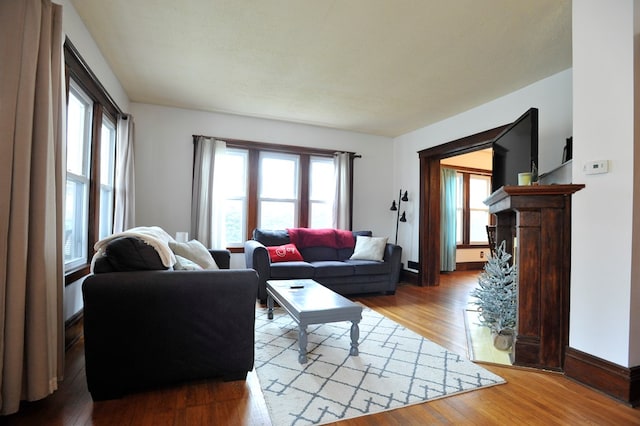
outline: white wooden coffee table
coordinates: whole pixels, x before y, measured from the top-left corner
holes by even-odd
[[[311,279],[295,279],[293,280],[270,280],[266,281],[267,295],[268,318],[273,320],[273,312],[274,300],[284,309],[288,312],[298,325],[299,329],[299,363],[307,363],[307,333],[306,329],[308,325],[344,321],[352,321],[350,334],[351,342],[350,355],[358,356],[359,322],[362,317],[362,306],[355,303],[325,287]]]

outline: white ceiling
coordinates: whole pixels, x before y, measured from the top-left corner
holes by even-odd
[[[132,101],[146,103],[291,121],[393,137],[425,126],[479,105],[571,67],[571,0],[158,0],[71,0]]]

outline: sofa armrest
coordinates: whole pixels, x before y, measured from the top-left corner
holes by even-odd
[[[211,255],[220,269],[230,269],[230,258],[231,254],[229,250],[225,249],[208,249]]]
[[[267,296],[266,291],[266,282],[270,277],[270,258],[267,248],[261,243],[255,240],[249,240],[245,242],[244,247],[246,266],[248,268],[254,269],[258,274],[258,297],[262,302],[266,301]]]
[[[103,273],[88,276],[83,283],[85,357],[86,377],[89,390],[95,400],[117,397],[130,391],[178,382],[219,376],[233,378],[241,377],[253,368],[254,354],[255,302],[257,293],[257,277],[254,270],[241,270],[167,271],[146,271]]]
[[[399,281],[400,274],[401,270],[401,265],[402,247],[398,245],[387,243],[385,250],[383,261],[391,263],[391,270],[389,286],[389,291],[391,292],[395,291],[396,286]]]

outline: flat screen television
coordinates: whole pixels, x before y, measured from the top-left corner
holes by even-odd
[[[518,185],[518,173],[531,171],[533,163],[538,168],[538,108],[531,108],[521,116],[496,137],[492,143],[493,151],[492,192],[503,186]]]

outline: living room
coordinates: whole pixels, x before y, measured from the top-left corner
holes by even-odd
[[[396,220],[387,209],[401,187],[412,196],[407,204],[407,222],[400,225],[398,242],[403,248],[403,262],[417,261],[419,252],[420,181],[418,151],[511,122],[533,105],[540,110],[540,173],[550,171],[561,163],[564,140],[572,135],[574,140],[573,183],[585,183],[586,188],[573,197],[571,276],[571,322],[569,346],[597,361],[602,369],[606,366],[618,368],[630,390],[631,400],[637,400],[638,385],[637,372],[640,365],[640,322],[639,221],[636,210],[640,196],[640,179],[634,171],[639,160],[635,149],[638,96],[635,92],[637,49],[635,38],[640,5],[630,0],[612,6],[610,2],[594,0],[572,4],[572,55],[565,68],[555,70],[539,80],[523,87],[514,87],[490,101],[459,110],[447,118],[398,135],[385,136],[313,125],[131,101],[71,2],[64,0],[63,29],[118,105],[134,117],[136,128],[136,223],[159,225],[171,233],[190,229],[191,180],[193,153],[191,139],[196,134],[307,147],[347,150],[361,154],[354,167],[354,229],[369,229],[378,235],[393,235]],[[79,284],[64,288],[65,320],[74,315],[83,306]],[[591,160],[609,160],[610,172],[602,175],[585,175],[582,165]],[[243,267],[242,255],[233,254],[232,266]],[[578,378],[596,387],[587,376]]]

